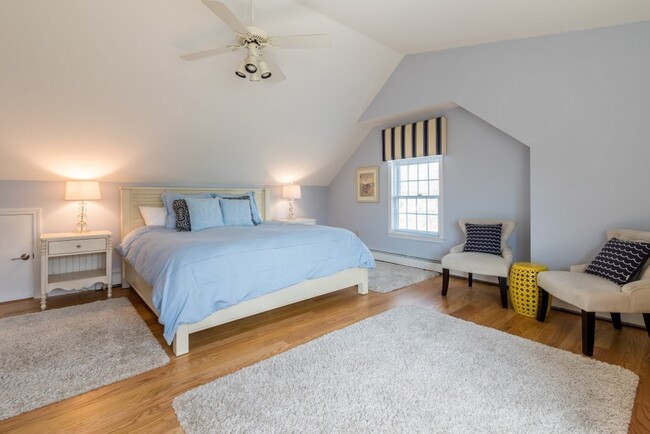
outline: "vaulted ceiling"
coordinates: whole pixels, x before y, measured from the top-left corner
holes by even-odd
[[[233,33],[198,0],[113,0],[107,3],[94,0],[3,0],[0,27],[0,180],[57,180],[69,178],[97,178],[107,181],[182,184],[234,184],[267,185],[296,181],[309,185],[328,185],[370,128],[357,121],[405,54],[650,19],[650,3],[645,0],[546,0],[542,1],[420,0],[401,2],[386,0],[259,0],[255,2],[255,24],[272,34],[329,33],[332,43],[331,49],[303,50],[274,50],[274,57],[288,78],[279,83],[253,83],[236,77],[233,72],[244,54],[236,52],[189,63],[179,58],[180,54],[234,43]],[[250,0],[223,0],[246,25],[250,15]]]
[[[620,24],[650,20],[650,3],[646,0],[489,0],[410,0],[406,1],[386,0],[296,0],[299,2],[404,54],[410,54],[515,39],[602,27]]]

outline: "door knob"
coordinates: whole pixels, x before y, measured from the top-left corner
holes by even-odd
[[[20,260],[26,261],[30,259],[31,255],[25,253],[20,256],[21,257],[15,258],[10,259],[13,261]]]

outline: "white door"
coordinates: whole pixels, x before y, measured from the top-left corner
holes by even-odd
[[[38,252],[34,252],[34,215],[30,214],[3,215],[0,209],[0,302],[34,297],[34,255]]]

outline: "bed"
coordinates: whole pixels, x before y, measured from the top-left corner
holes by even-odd
[[[279,287],[261,288],[248,294],[244,300],[236,303],[213,303],[212,295],[206,295],[203,290],[192,293],[192,285],[179,284],[193,278],[194,274],[172,274],[177,280],[152,279],[152,270],[142,265],[152,254],[143,250],[147,239],[157,242],[147,247],[151,250],[156,245],[155,251],[166,257],[159,259],[162,264],[176,261],[172,247],[177,237],[183,237],[184,242],[201,244],[187,248],[177,247],[186,256],[198,255],[188,248],[199,249],[210,241],[221,251],[211,260],[216,261],[220,255],[230,261],[233,250],[227,250],[223,240],[228,238],[247,237],[245,230],[261,238],[259,252],[263,252],[271,238],[275,238],[276,233],[287,232],[288,241],[283,241],[286,254],[290,261],[301,255],[296,240],[304,240],[306,245],[320,236],[319,231],[338,231],[339,235],[347,231],[319,226],[293,225],[282,223],[265,223],[254,228],[227,228],[222,231],[218,228],[206,230],[204,239],[198,240],[200,231],[186,236],[169,229],[146,227],[138,206],[159,207],[163,205],[161,198],[162,192],[169,191],[181,194],[196,194],[211,193],[239,195],[253,190],[260,214],[264,220],[269,220],[270,191],[266,189],[234,188],[173,188],[121,187],[121,237],[124,243],[133,244],[131,255],[122,259],[122,287],[133,288],[158,317],[165,327],[165,339],[172,344],[174,354],[178,356],[189,352],[189,334],[304,300],[357,285],[359,295],[366,295],[368,290],[368,268],[374,265],[372,257],[363,259],[340,271],[332,266],[320,266],[304,280]],[[253,261],[247,264],[250,270],[249,276],[263,276],[272,266]],[[190,312],[183,317],[186,305],[193,305],[201,307],[209,305],[209,312]],[[275,255],[273,268],[288,270],[292,263],[278,264],[281,255]],[[160,294],[179,294],[183,301],[176,303],[166,301],[174,297]],[[204,269],[218,270],[220,265],[216,262],[206,263]],[[236,286],[256,285],[246,279]],[[267,280],[278,286],[282,280]],[[313,254],[319,254],[323,249],[315,249]],[[167,277],[167,271],[160,271],[161,275]],[[137,247],[144,251],[139,256]],[[248,240],[249,245],[258,241]]]

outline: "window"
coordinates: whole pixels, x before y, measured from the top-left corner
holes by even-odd
[[[442,223],[441,214],[441,205],[442,193],[441,188],[442,176],[442,156],[437,156],[424,157],[390,161],[390,167],[392,183],[391,190],[391,207],[390,230],[389,235],[422,238],[433,240],[442,239],[441,228]]]

